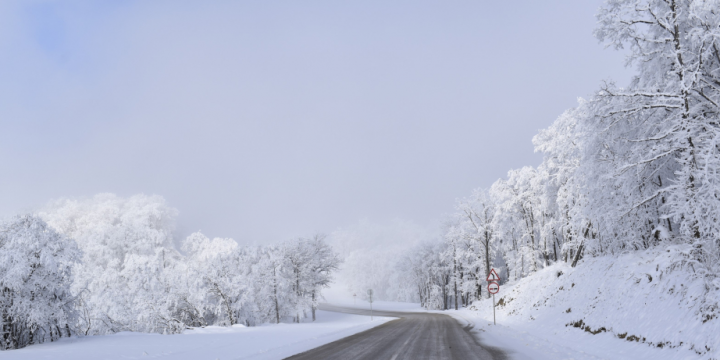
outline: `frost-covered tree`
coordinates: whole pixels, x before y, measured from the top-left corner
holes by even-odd
[[[0,224],[0,312],[2,319],[2,335],[0,339],[0,349],[16,349],[32,344],[71,335],[70,326],[76,322],[76,314],[73,305],[73,297],[70,291],[73,279],[72,268],[80,258],[80,253],[74,241],[56,232],[37,216],[31,215],[21,215]]]
[[[283,246],[270,246],[263,249],[260,259],[257,264],[255,272],[258,279],[256,289],[260,303],[259,304],[261,310],[264,315],[273,322],[278,323],[284,318],[291,318],[295,316],[296,303],[292,301],[297,299],[293,289],[293,278],[291,274],[291,267],[285,256]]]
[[[496,213],[494,217],[494,225],[506,265],[516,279],[536,271],[546,262],[548,256],[547,239],[541,238],[540,234],[545,215],[542,209],[541,195],[544,189],[543,180],[533,167],[524,167],[518,170],[511,170],[508,174],[508,179],[500,179],[489,190],[495,204]]]
[[[440,253],[441,261],[447,264],[450,272],[450,278],[447,286],[451,287],[448,291],[452,294],[452,298],[454,303],[454,309],[458,310],[458,297],[462,292],[463,272],[463,268],[461,260],[462,256],[464,235],[460,226],[456,223],[450,223],[444,237],[447,246],[444,252]]]
[[[360,298],[365,298],[367,289],[374,289],[376,300],[401,301],[419,301],[414,287],[403,280],[399,273],[395,271],[398,263],[409,249],[432,238],[436,232],[434,229],[424,227],[412,222],[396,220],[385,224],[377,224],[363,220],[352,226],[335,231],[328,236],[328,241],[343,260],[342,266],[338,271],[338,282],[345,285],[350,294],[356,294]]]
[[[552,243],[552,255],[554,261],[573,259],[574,255],[581,254],[580,248],[583,244],[580,234],[584,225],[589,223],[585,209],[588,200],[587,189],[589,185],[587,177],[579,173],[580,159],[580,147],[583,143],[584,138],[577,130],[578,122],[587,120],[587,101],[580,99],[578,107],[565,112],[548,128],[540,131],[533,139],[536,152],[542,152],[544,157],[538,171],[544,179],[543,186],[540,190],[540,201],[544,214],[544,224],[541,228],[541,236],[545,239],[549,239]]]
[[[161,197],[140,195],[124,198],[109,194],[101,194],[92,198],[79,200],[63,199],[52,202],[35,215],[20,216],[0,224],[0,311],[2,322],[1,351],[73,334],[92,335],[126,331],[177,333],[188,327],[212,325],[230,326],[239,323],[251,326],[269,322],[294,321],[299,322],[311,315],[313,322],[322,289],[328,286],[340,263],[340,258],[321,235],[267,246],[241,246],[230,238],[209,238],[197,231],[184,240],[180,249],[176,248],[172,233],[177,210],[168,206]]]
[[[475,282],[475,295],[477,299],[481,296],[481,285],[490,273],[492,252],[494,249],[494,238],[493,240],[494,226],[495,206],[487,191],[480,189],[475,189],[469,198],[460,200],[456,205],[456,210],[465,230],[466,236],[470,242],[466,256],[468,265]]]
[[[101,194],[89,199],[79,200],[61,199],[50,204],[38,213],[48,224],[62,234],[75,240],[83,253],[82,261],[75,266],[75,277],[73,288],[80,317],[78,332],[88,335],[122,331],[142,331],[159,332],[176,331],[182,328],[166,320],[172,318],[173,309],[166,307],[174,302],[168,302],[167,270],[169,263],[180,256],[174,248],[172,236],[177,210],[170,208],[160,196],[137,195],[126,199],[110,194]]]
[[[109,194],[101,194],[91,199],[55,201],[40,213],[59,231],[77,240],[84,253],[83,261],[78,265],[73,290],[77,297],[76,305],[81,315],[77,326],[82,334],[97,334],[127,330],[169,333],[182,331],[186,326],[231,325],[239,323],[254,325],[269,321],[278,322],[291,317],[298,321],[308,315],[314,315],[322,288],[327,286],[339,263],[339,258],[320,236],[310,239],[300,239],[273,246],[255,247],[241,247],[232,239],[208,238],[199,232],[192,234],[183,241],[179,252],[175,247],[172,236],[174,220],[178,212],[168,206],[161,197],[139,195],[126,199]]]
[[[444,260],[443,254],[447,251],[447,242],[441,242],[437,243],[431,242],[421,244],[417,245],[408,251],[398,263],[395,271],[404,282],[409,285],[416,293],[420,303],[424,307],[428,309],[440,309],[444,310],[449,309],[449,287],[452,268]]]
[[[189,284],[190,292],[187,297],[188,304],[198,304],[191,307],[197,312],[191,317],[197,317],[200,324],[215,323],[222,325],[233,325],[245,320],[240,317],[248,295],[249,289],[247,282],[249,269],[242,253],[237,244],[234,240],[225,238],[215,238],[211,240],[199,232],[190,235],[183,243],[182,249],[187,253],[186,260],[188,264],[185,282]],[[212,319],[199,319],[206,316],[208,311],[216,316]]]
[[[304,306],[309,306],[312,314],[312,320],[316,321],[316,311],[320,298],[321,290],[329,286],[333,274],[339,268],[341,261],[338,255],[325,240],[326,236],[322,234],[317,234],[310,239],[298,239],[286,254],[291,261],[293,272],[296,282],[296,295],[304,297],[304,301],[297,301]]]
[[[719,42],[720,6],[717,1],[657,0],[613,0],[607,2],[598,15],[600,25],[596,31],[597,37],[611,46],[629,49],[628,63],[636,65],[638,72],[629,87],[623,88],[608,84],[598,93],[592,107],[594,116],[586,131],[596,136],[588,138],[587,157],[607,162],[611,168],[609,179],[604,179],[613,187],[607,190],[615,194],[601,203],[607,208],[617,207],[612,215],[623,219],[622,228],[615,227],[611,235],[634,247],[646,247],[655,242],[673,237],[691,246],[691,258],[704,264],[717,263],[720,246],[720,210],[718,166],[720,162],[718,115],[720,100],[720,46]]]

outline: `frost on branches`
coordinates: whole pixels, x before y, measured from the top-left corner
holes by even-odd
[[[718,302],[720,298],[720,62],[720,1],[638,0],[608,0],[598,13],[597,38],[609,46],[629,50],[628,63],[638,71],[627,88],[606,82],[594,96],[562,114],[549,128],[541,131],[533,140],[536,150],[544,154],[543,162],[536,168],[526,167],[508,172],[508,178],[499,180],[487,191],[476,190],[471,197],[460,202],[446,229],[446,234],[436,250],[421,245],[404,260],[406,277],[415,283],[418,295],[426,307],[447,309],[483,297],[481,283],[488,271],[485,262],[500,270],[502,279],[520,279],[555,262],[564,262],[577,267],[585,256],[601,256],[642,250],[659,246],[666,248],[672,261],[666,262],[662,271],[686,271],[691,277],[705,281],[705,294],[697,300],[703,304],[698,316],[708,321],[718,318]],[[482,211],[469,209],[493,209],[492,214],[478,216]]]
[[[602,204],[604,208],[626,219],[623,229],[613,228],[608,218],[602,222],[620,236],[613,236],[633,247],[647,247],[650,243],[669,240],[686,245],[687,264],[704,269],[717,266],[720,242],[719,170],[720,160],[718,114],[720,97],[720,2],[713,1],[609,1],[599,14],[600,26],[596,32],[599,39],[618,48],[627,47],[630,51],[628,61],[637,65],[638,73],[628,88],[617,88],[611,84],[605,86],[588,105],[591,117],[584,122],[584,131],[589,134],[584,157],[605,164],[608,172],[605,176],[598,176],[614,195]],[[628,241],[628,234],[634,238],[634,242]],[[710,271],[717,274],[718,267]]]
[[[169,207],[161,197],[140,195],[124,199],[110,194],[100,194],[89,200],[58,200],[45,207],[39,214],[18,217],[0,225],[0,278],[3,330],[0,349],[12,349],[65,336],[105,334],[126,331],[177,333],[194,326],[243,324],[250,326],[270,322],[314,320],[321,289],[327,287],[340,262],[338,257],[321,235],[308,239],[299,239],[272,246],[241,247],[234,240],[221,238],[210,239],[198,232],[187,237],[178,250],[173,240],[174,222],[178,211]]]

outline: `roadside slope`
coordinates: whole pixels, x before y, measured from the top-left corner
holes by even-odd
[[[590,359],[635,359],[642,358],[665,359],[720,359],[720,320],[712,314],[717,311],[718,283],[709,281],[688,263],[680,261],[684,249],[666,247],[612,257],[589,258],[574,268],[562,263],[555,264],[519,281],[504,284],[496,298],[497,327],[491,326],[493,317],[491,300],[478,301],[466,310],[454,312],[456,317],[474,323],[482,341],[490,342],[506,348],[538,348],[533,359],[539,359],[543,353],[548,359],[567,358],[579,353]],[[518,358],[523,358],[525,351],[518,351]]]

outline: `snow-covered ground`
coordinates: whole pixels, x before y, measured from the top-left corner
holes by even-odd
[[[452,310],[445,313],[454,317],[464,324],[469,323],[474,325],[473,331],[479,338],[482,344],[497,347],[508,353],[512,360],[574,360],[589,359],[628,360],[651,359],[656,360],[669,359],[700,359],[699,355],[684,350],[666,349],[659,349],[639,343],[623,341],[607,333],[602,333],[594,335],[575,329],[558,328],[551,324],[541,322],[533,323],[514,321],[509,321],[505,323],[492,324],[492,313],[488,320],[474,311],[465,309],[457,311]]]
[[[57,342],[34,345],[23,349],[0,352],[0,359],[41,360],[59,359],[86,360],[168,359],[179,360],[190,360],[203,359],[216,360],[237,359],[260,360],[279,359],[308,350],[371,328],[392,320],[393,318],[375,317],[373,321],[367,316],[318,311],[316,323],[267,325],[256,327],[245,327],[239,324],[231,328],[214,326],[189,330],[177,335],[164,335],[140,333],[122,333],[111,335],[63,339]]]
[[[519,281],[503,285],[495,300],[499,303],[496,309],[497,325],[492,325],[493,316],[491,300],[478,301],[468,309],[445,312],[463,321],[473,323],[484,344],[495,345],[509,351],[514,359],[716,359],[720,359],[720,322],[716,319],[705,320],[699,314],[700,308],[707,305],[707,288],[702,278],[692,276],[692,269],[675,268],[668,270],[673,258],[672,248],[658,248],[644,252],[611,257],[588,259],[574,269],[563,263],[555,264]]]

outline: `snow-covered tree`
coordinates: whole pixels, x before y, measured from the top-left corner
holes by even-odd
[[[443,254],[447,251],[447,242],[429,242],[417,245],[409,250],[397,264],[395,271],[406,285],[416,292],[418,300],[422,306],[428,309],[440,309],[445,310],[449,308],[449,287],[452,268],[444,260]]]
[[[316,311],[320,298],[321,290],[329,286],[335,271],[338,270],[341,260],[339,257],[325,240],[326,236],[322,234],[317,234],[310,239],[299,239],[287,250],[286,255],[291,262],[291,267],[296,280],[295,290],[299,297],[304,297],[304,301],[297,301],[304,306],[309,306],[312,314],[312,320],[316,321]]]
[[[642,226],[643,233],[634,235],[642,239],[644,247],[664,236],[676,236],[699,250],[694,253],[697,260],[705,262],[717,260],[720,234],[719,216],[720,210],[718,167],[720,160],[718,116],[720,97],[719,7],[716,1],[647,0],[643,1],[608,1],[599,14],[600,26],[596,32],[598,38],[612,46],[629,49],[628,63],[637,64],[638,74],[628,88],[619,88],[608,83],[597,95],[595,128],[607,129],[605,135],[593,140],[605,146],[607,150],[596,155],[602,159],[612,157],[614,167],[612,175],[627,186],[618,185],[617,196],[629,199],[622,214],[636,217],[633,226]]]
[[[0,224],[0,311],[2,318],[2,337],[0,337],[0,349],[16,349],[35,343],[71,335],[70,325],[74,325],[77,315],[73,306],[74,299],[70,291],[73,279],[72,268],[80,258],[80,253],[74,241],[59,234],[38,217],[33,215],[21,215]]]
[[[245,320],[240,318],[249,290],[247,282],[249,268],[243,261],[244,259],[237,244],[234,240],[225,238],[215,238],[211,240],[199,232],[190,235],[184,242],[182,248],[187,254],[186,260],[188,264],[185,282],[189,284],[188,304],[196,304],[190,309],[197,309],[193,317],[197,317],[201,324],[212,322],[223,325],[233,325]],[[209,310],[216,319],[209,319],[199,320]]]
[[[409,249],[419,244],[430,240],[436,231],[412,222],[396,220],[385,224],[377,224],[364,220],[353,226],[335,231],[328,236],[328,242],[338,253],[343,260],[342,266],[338,271],[338,282],[344,284],[349,292],[356,294],[360,298],[365,298],[367,289],[374,289],[376,300],[401,301],[419,301],[414,287],[401,279],[400,274],[396,272],[397,264]]]
[[[494,249],[494,226],[495,206],[487,191],[482,189],[475,189],[469,198],[460,200],[456,205],[458,215],[465,230],[465,235],[470,242],[468,245],[468,251],[466,254],[468,265],[475,282],[475,295],[478,299],[481,295],[481,285],[490,273],[492,253]]]
[[[124,331],[176,333],[193,326],[246,324],[252,326],[268,322],[299,321],[310,316],[314,319],[322,289],[328,286],[340,263],[340,258],[321,235],[267,246],[241,246],[230,238],[209,238],[197,231],[183,240],[181,249],[176,249],[172,234],[177,210],[168,206],[161,197],[140,195],[124,198],[109,194],[101,194],[92,198],[79,200],[63,199],[52,202],[35,215],[20,216],[0,224],[0,312],[2,319],[1,351],[73,334],[92,335]]]
[[[78,299],[76,304],[81,315],[77,331],[84,334],[101,334],[120,331],[142,331],[161,332],[176,331],[182,328],[166,321],[172,318],[173,309],[167,308],[167,288],[165,272],[170,262],[179,256],[174,247],[172,236],[177,210],[170,208],[160,196],[137,195],[126,199],[112,194],[101,194],[89,199],[79,200],[61,199],[50,204],[38,213],[48,224],[62,234],[75,240],[83,253],[82,261],[75,266],[75,279],[73,285],[73,293]]]
[[[587,120],[587,102],[581,98],[577,108],[571,109],[562,114],[549,128],[542,130],[532,139],[536,152],[543,152],[544,158],[538,170],[544,180],[544,185],[540,192],[540,202],[544,215],[544,224],[540,229],[542,238],[552,241],[552,255],[554,261],[566,261],[574,255],[582,253],[580,235],[583,224],[589,223],[585,209],[588,200],[587,191],[587,177],[579,173],[580,159],[580,147],[583,143],[584,137],[577,130],[578,122]]]

